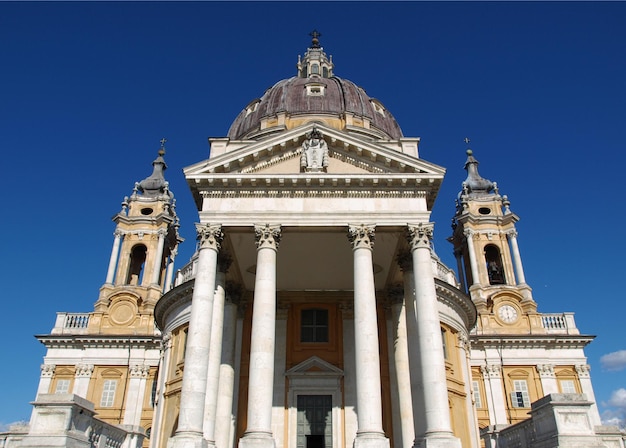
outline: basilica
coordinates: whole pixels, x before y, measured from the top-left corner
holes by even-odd
[[[278,82],[240,111],[224,138],[210,138],[210,157],[183,169],[198,210],[197,249],[190,260],[176,260],[181,239],[179,218],[166,176],[165,141],[152,164],[152,174],[136,184],[114,217],[115,231],[105,279],[91,313],[59,312],[51,332],[37,338],[47,348],[29,427],[0,435],[0,447],[305,448],[400,448],[625,447],[623,433],[601,424],[584,349],[594,338],[579,332],[572,313],[543,314],[526,279],[516,231],[517,214],[488,173],[479,173],[477,157],[468,148],[465,165],[467,176],[456,198],[446,198],[453,221],[449,250],[455,251],[456,266],[444,266],[433,249],[430,215],[446,170],[421,158],[418,137],[405,137],[390,110],[353,82],[336,76],[334,63],[320,44],[317,32],[291,77]]]

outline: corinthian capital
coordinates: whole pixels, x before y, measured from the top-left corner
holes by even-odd
[[[280,241],[281,235],[281,229],[280,225],[271,225],[267,224],[265,225],[255,225],[255,240],[257,249],[266,248],[278,249]]]
[[[421,223],[417,225],[409,225],[407,229],[407,240],[411,247],[411,251],[419,248],[430,248],[430,244],[433,236],[433,224],[429,223],[425,224]]]
[[[130,374],[131,378],[147,378],[149,373],[150,367],[144,364],[136,364],[131,366],[130,370]]]
[[[75,377],[85,377],[90,378],[94,370],[94,365],[86,364],[77,364],[75,367]]]
[[[209,248],[214,250],[219,251],[224,235],[221,229],[221,225],[201,224],[196,224],[197,239],[200,243],[200,248]]]
[[[353,249],[361,248],[365,248],[372,249],[374,245],[375,233],[375,225],[350,225],[348,231],[348,239],[351,244]]]
[[[56,365],[52,364],[42,364],[41,367],[41,377],[52,377],[55,371],[56,367]]]
[[[577,365],[575,366],[575,370],[577,371],[579,378],[588,378],[590,377],[590,373],[591,367],[587,364],[580,364],[582,365]]]

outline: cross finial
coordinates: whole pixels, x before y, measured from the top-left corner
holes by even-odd
[[[470,139],[467,137],[464,138],[466,139],[463,140],[468,146],[470,142]]]
[[[320,33],[315,29],[309,34],[312,38],[312,47],[315,48],[319,48],[319,36],[320,38],[322,34]]]
[[[165,144],[167,141],[167,139],[165,138],[163,138],[160,140],[161,146],[159,150],[159,155],[163,156],[165,153]]]

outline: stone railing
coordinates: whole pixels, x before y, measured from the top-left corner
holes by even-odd
[[[72,313],[58,312],[54,328],[52,330],[51,334],[86,334],[89,322],[90,313]]]
[[[187,264],[177,271],[175,280],[173,286],[174,287],[178,286],[194,278],[197,270],[198,255],[197,252]]]
[[[458,288],[459,284],[454,271],[440,261],[440,259],[436,256],[434,254],[431,258],[433,268],[433,272],[434,276],[442,281],[451,285]]]
[[[138,448],[142,446],[145,435],[143,428],[126,425],[113,425],[95,417],[94,404],[74,394],[39,394],[34,404],[34,409],[28,432],[24,434],[19,444],[12,446],[26,448],[48,448],[64,446],[78,448]]]
[[[579,331],[576,326],[574,319],[574,313],[546,314],[541,314],[541,320],[542,326],[548,334],[571,334],[569,335],[579,334]]]
[[[624,439],[625,435],[619,428],[611,426],[593,426],[590,408],[593,402],[587,400],[584,394],[550,394],[531,404],[530,418],[516,424],[508,426],[492,426],[481,429],[481,436],[485,447],[490,448],[572,447],[590,447],[625,448]]]

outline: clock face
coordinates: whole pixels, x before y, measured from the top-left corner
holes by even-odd
[[[504,304],[498,308],[497,312],[499,317],[503,322],[508,323],[512,323],[516,321],[518,317],[518,312],[516,308],[508,304]]]

